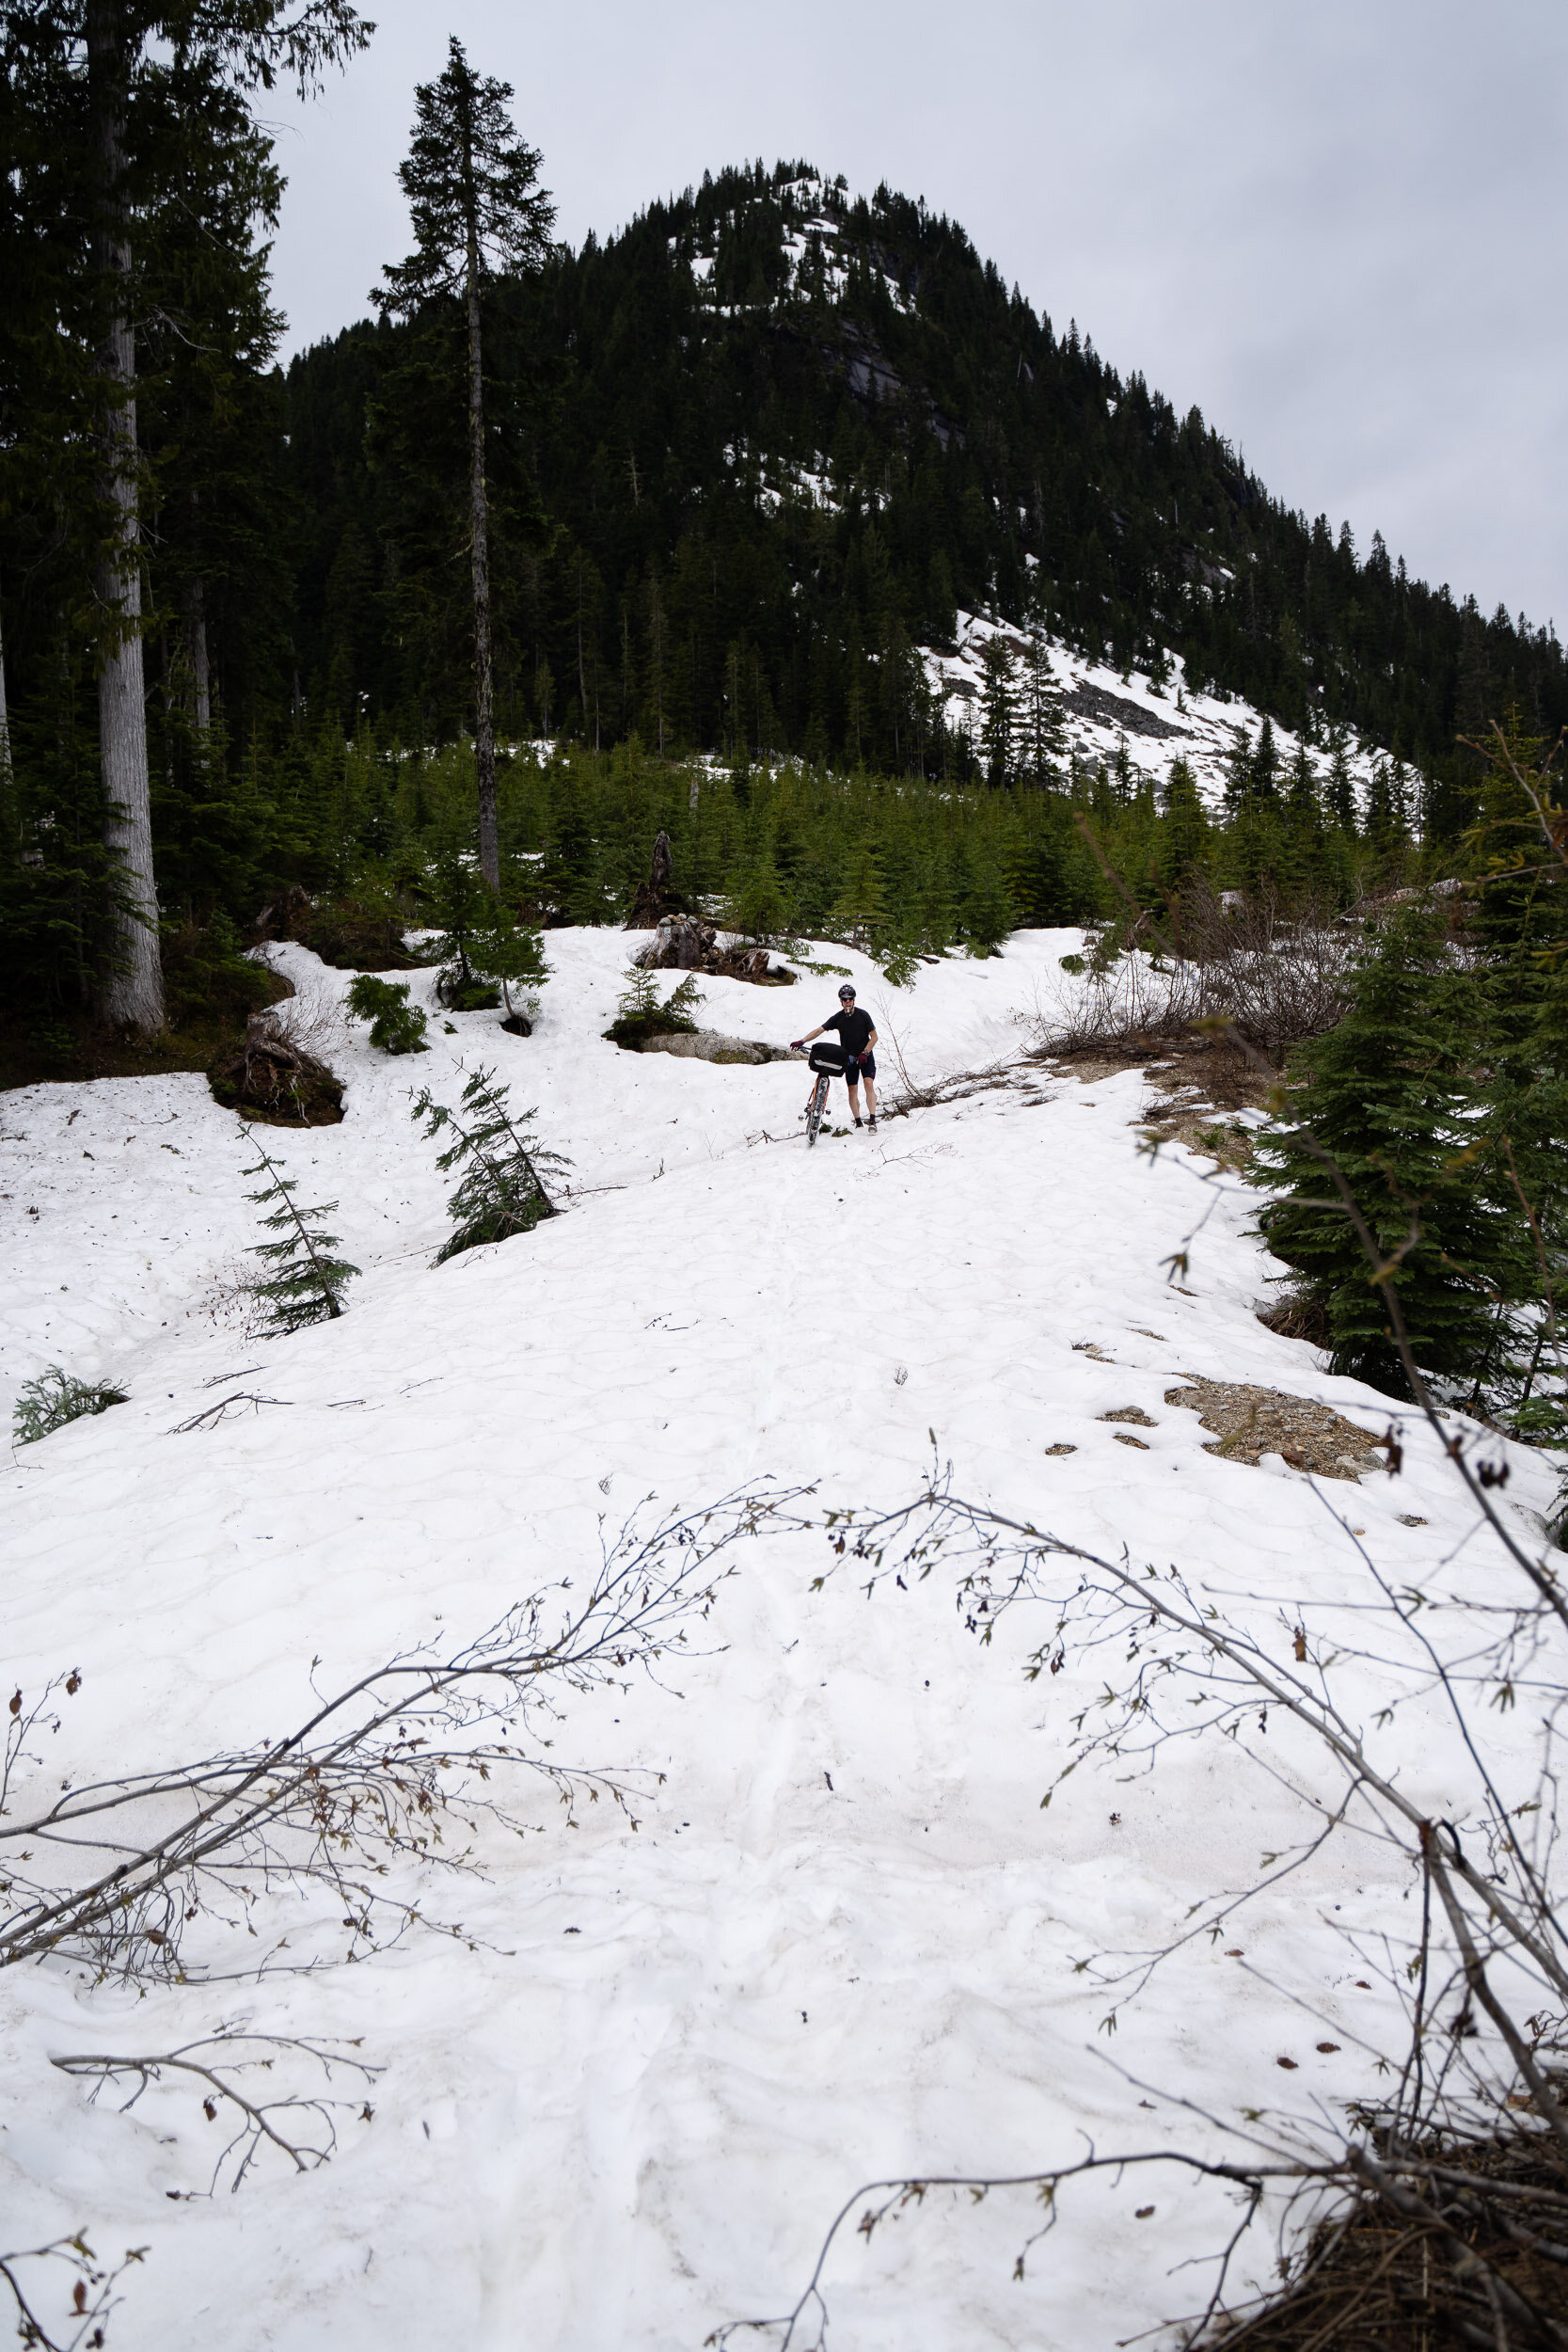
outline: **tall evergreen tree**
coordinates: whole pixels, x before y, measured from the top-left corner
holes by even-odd
[[[1346,730],[1341,724],[1329,730],[1330,765],[1325,791],[1326,805],[1332,822],[1342,833],[1353,835],[1356,830],[1355,790],[1348,755]]]
[[[1067,744],[1062,695],[1055,686],[1044,630],[1037,625],[1029,633],[1024,667],[1021,735],[1030,779],[1036,786],[1045,786],[1055,781]]]
[[[398,175],[412,214],[416,249],[405,262],[389,267],[372,296],[384,312],[407,318],[440,301],[461,300],[467,335],[469,555],[473,611],[475,731],[481,872],[491,892],[500,891],[495,779],[495,690],[491,605],[489,502],[486,483],[483,295],[498,274],[525,275],[539,269],[548,251],[555,207],[536,183],[540,154],[518,137],[509,117],[512,86],[473,72],[460,40],[451,37],[447,68],[436,82],[416,87],[415,137]]]
[[[1160,840],[1161,860],[1170,882],[1178,882],[1202,863],[1209,840],[1210,826],[1196,780],[1187,761],[1180,756],[1173,761],[1163,792],[1164,820]]]
[[[998,787],[1011,781],[1018,724],[1019,695],[1016,678],[1016,657],[1009,643],[997,635],[987,638],[980,652],[982,672],[980,748],[988,782]]]
[[[370,32],[348,0],[8,0],[3,26],[8,97],[20,89],[31,113],[43,108],[52,127],[41,168],[8,175],[9,202],[23,214],[24,241],[50,256],[56,350],[53,389],[71,380],[78,353],[90,368],[95,390],[89,418],[97,480],[71,484],[70,528],[85,574],[69,599],[90,625],[96,669],[103,839],[116,871],[98,1004],[104,1019],[145,1034],[162,1027],[164,1006],[147,733],[143,593],[143,514],[149,481],[138,429],[137,320],[158,307],[156,252],[169,200],[212,122],[197,93],[220,94],[242,110],[249,93],[287,73],[304,93],[327,63],[343,61]]]

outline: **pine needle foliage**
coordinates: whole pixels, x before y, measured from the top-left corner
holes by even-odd
[[[607,1040],[626,1050],[641,1051],[650,1038],[694,1032],[699,1025],[693,1016],[702,1000],[696,975],[689,972],[662,1003],[653,970],[633,964],[626,972],[626,984],[617,1001],[617,1018],[604,1034]]]
[[[347,996],[348,1008],[356,1017],[370,1023],[370,1043],[391,1056],[427,1050],[427,1016],[422,1009],[410,1004],[408,983],[389,982],[370,974],[359,974],[351,984]]]
[[[531,1231],[543,1219],[560,1213],[546,1187],[546,1178],[570,1164],[536,1140],[528,1122],[536,1115],[531,1109],[515,1120],[508,1107],[508,1086],[496,1084],[493,1071],[480,1066],[467,1076],[457,1111],[435,1102],[426,1089],[414,1099],[413,1115],[430,1140],[450,1133],[451,1140],[436,1160],[443,1174],[461,1168],[461,1178],[448,1204],[455,1229],[434,1261],[437,1265],[467,1249]]]
[[[436,909],[442,929],[427,950],[441,966],[436,986],[437,1002],[451,1009],[464,1010],[489,1009],[499,1002],[497,989],[482,977],[477,960],[478,942],[493,911],[488,894],[468,858],[451,849],[438,854],[432,878]]]
[[[1291,1099],[1291,1117],[1259,1149],[1258,1176],[1284,1196],[1262,1212],[1258,1225],[1272,1252],[1306,1278],[1305,1300],[1325,1316],[1334,1371],[1361,1378],[1393,1395],[1407,1392],[1380,1281],[1373,1277],[1326,1166],[1306,1140],[1308,1133],[1343,1176],[1383,1254],[1418,1366],[1480,1396],[1499,1377],[1512,1335],[1510,1312],[1533,1288],[1528,1236],[1473,1070],[1477,1041],[1485,1029],[1485,1003],[1477,977],[1447,957],[1440,918],[1420,908],[1386,930],[1353,978],[1351,1009],[1339,1024],[1302,1051],[1307,1082]]]
[[[129,1400],[126,1392],[105,1382],[85,1383],[55,1364],[22,1386],[13,1407],[13,1445],[36,1442],[77,1418],[94,1416]]]
[[[513,1005],[511,990],[515,987],[530,996],[548,980],[551,969],[544,954],[542,934],[537,927],[520,921],[508,908],[496,904],[472,937],[471,951],[475,968],[486,977],[499,982],[508,1018],[515,1017],[517,1009]]]
[[[343,1313],[342,1293],[360,1269],[337,1256],[338,1236],[322,1229],[319,1221],[337,1211],[336,1200],[303,1210],[293,1198],[298,1180],[287,1177],[262,1146],[256,1144],[260,1156],[256,1166],[244,1171],[246,1176],[264,1176],[269,1182],[246,1198],[270,1213],[261,1218],[261,1225],[277,1233],[277,1239],[255,1246],[254,1252],[273,1270],[256,1284],[258,1295],[268,1303],[272,1330],[285,1334],[323,1320],[337,1319]],[[245,1129],[245,1141],[255,1144],[254,1130]]]

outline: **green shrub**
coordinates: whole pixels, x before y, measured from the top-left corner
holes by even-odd
[[[19,1445],[37,1441],[77,1418],[95,1416],[128,1400],[127,1393],[106,1383],[87,1383],[68,1375],[57,1366],[52,1366],[22,1387],[13,1408],[13,1443]]]
[[[351,984],[347,997],[349,1009],[356,1017],[369,1022],[371,1044],[392,1056],[427,1050],[427,1017],[423,1009],[410,1003],[408,983],[389,982],[369,974],[359,974]]]
[[[626,1050],[641,1051],[649,1037],[695,1032],[699,1024],[691,1017],[701,1000],[696,976],[689,973],[661,1005],[653,971],[633,965],[627,970],[627,984],[617,1001],[617,1018],[603,1036]]]

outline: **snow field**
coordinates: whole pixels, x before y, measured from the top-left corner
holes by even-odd
[[[1137,1157],[1138,1073],[1085,1084],[1043,1072],[804,1150],[804,1073],[623,1055],[603,1041],[631,941],[606,931],[557,933],[535,1037],[460,1015],[425,1056],[388,1060],[350,1028],[327,1054],[348,1087],[341,1127],[259,1133],[365,1268],[343,1320],[281,1340],[248,1339],[213,1290],[256,1235],[237,1127],[195,1077],[31,1089],[0,1105],[7,1391],[47,1361],[128,1387],[132,1403],[5,1460],[6,1669],[26,1692],[72,1664],[85,1677],[59,1738],[59,1778],[167,1762],[277,1735],[327,1691],[418,1640],[477,1634],[526,1592],[596,1557],[597,1530],[772,1478],[818,1483],[821,1504],[891,1505],[915,1489],[935,1435],[961,1490],[1108,1554],[1179,1563],[1250,1622],[1332,1625],[1361,1576],[1337,1512],[1400,1578],[1498,1580],[1426,1432],[1408,1430],[1405,1476],[1333,1486],[1215,1459],[1164,1391],[1185,1373],[1291,1388],[1381,1429],[1388,1406],[1256,1322],[1268,1271],[1241,1193],[1213,1194],[1184,1151]],[[1336,2116],[1400,2033],[1395,2004],[1336,1931],[1370,1925],[1403,1884],[1378,1851],[1345,1844],[1174,1962],[1129,2006],[1075,1962],[1166,1942],[1190,1908],[1303,1834],[1301,1809],[1227,1745],[1173,1750],[1151,1779],[1083,1771],[1040,1810],[1100,1662],[1029,1686],[1018,1669],[1041,1620],[1007,1619],[988,1649],[965,1631],[949,1575],[867,1600],[818,1534],[748,1543],[707,1626],[667,1678],[571,1704],[556,1756],[667,1776],[627,1821],[601,1804],[570,1829],[543,1790],[517,1794],[529,1837],[481,1831],[484,1879],[435,1883],[428,1913],[465,1934],[416,1936],[369,1964],[129,1996],[59,1969],[0,1979],[0,2185],[12,2245],[86,2222],[100,2251],[148,2245],[110,2338],[117,2352],[222,2335],[236,2352],[401,2352],[435,2343],[673,2352],[728,2318],[789,2308],[841,2199],[876,2175],[1023,2166],[1187,2136],[1168,2101]],[[1011,2262],[1037,2216],[1025,2197],[927,2209],[839,2251],[830,2275],[836,2342],[863,2352],[991,2344],[1068,2352],[1130,2336],[1197,2291],[1169,2269],[1225,2234],[1224,2201],[1148,2174],[1078,2191],[1020,2288]],[[61,2049],[166,2049],[226,2018],[275,2032],[362,2037],[375,2114],[319,2173],[265,2169],[233,2198],[169,2202],[204,2184],[214,2151],[195,2096],[161,2091],[123,2117],[46,2064]],[[573,1165],[569,1215],[432,1271],[448,1186],[406,1115],[410,1085],[455,1102],[459,1058],[491,1062]],[[990,963],[927,966],[900,993],[840,948],[879,1028],[884,1089],[896,1089],[892,1029],[918,1079],[1017,1056],[1015,1010],[1054,992],[1070,934],[1037,933]],[[705,1020],[782,1042],[832,1010],[836,979],[808,977],[789,992],[705,980]],[[1403,1784],[1438,1810],[1463,1794],[1448,1726],[1421,1703],[1398,1718]],[[1544,1504],[1545,1470],[1517,1450],[1509,1497]],[[347,984],[293,946],[275,958],[324,995]],[[176,1425],[239,1392],[273,1399],[182,1436]],[[1099,1416],[1131,1405],[1152,1417],[1136,1451]],[[1382,1704],[1374,1670],[1345,1670],[1352,1712]],[[1184,1290],[1161,1266],[1202,1219]],[[1275,1724],[1274,1762],[1306,1759]]]

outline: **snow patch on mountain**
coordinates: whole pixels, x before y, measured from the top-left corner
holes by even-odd
[[[1181,656],[1166,655],[1171,675],[1163,689],[1140,672],[1119,672],[1091,660],[1047,635],[1041,639],[1054,689],[1062,695],[1069,760],[1090,774],[1102,761],[1110,768],[1122,752],[1133,775],[1162,786],[1176,757],[1186,760],[1209,806],[1216,811],[1223,803],[1227,771],[1243,734],[1256,742],[1264,715],[1237,698],[1221,699],[1188,688]],[[944,702],[949,725],[968,722],[971,735],[978,735],[984,681],[983,651],[988,643],[1001,642],[1022,663],[1030,652],[1031,634],[992,615],[959,610],[957,648],[921,648],[927,687]],[[1345,754],[1358,799],[1363,801],[1381,753],[1351,738]],[[1283,777],[1304,739],[1276,721],[1271,721]],[[1322,743],[1306,747],[1321,779],[1327,762]]]

